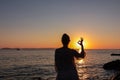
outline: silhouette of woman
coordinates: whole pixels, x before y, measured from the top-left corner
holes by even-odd
[[[55,69],[57,73],[57,75],[56,80],[79,80],[79,79],[76,68],[74,60],[74,57],[79,58],[79,57],[84,58],[85,57],[85,53],[83,45],[83,39],[81,39],[81,41],[77,44],[81,45],[81,53],[79,53],[75,50],[68,48],[68,43],[69,45],[70,40],[69,36],[67,34],[63,34],[61,41],[62,41],[63,47],[59,48],[55,50]]]

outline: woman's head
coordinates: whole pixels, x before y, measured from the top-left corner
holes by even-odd
[[[70,41],[70,37],[65,33],[64,33],[61,40],[63,45],[65,46],[69,44]]]

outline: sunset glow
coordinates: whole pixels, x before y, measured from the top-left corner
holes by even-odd
[[[33,1],[25,0],[14,1],[16,0],[8,1],[10,0],[1,0],[0,3],[0,12],[1,10],[0,17],[0,48],[8,47],[11,48],[17,48],[15,47],[22,48],[57,48],[62,46],[61,41],[61,37],[63,33],[67,33],[70,37],[71,41],[69,45],[70,48],[80,48],[80,47],[77,43],[78,39],[79,41],[81,36],[82,37],[84,38],[84,45],[85,49],[120,49],[120,36],[119,38],[120,30],[120,2],[119,0],[101,1],[102,0],[98,1],[93,0],[87,1],[82,0],[76,1],[70,1],[72,0],[66,1],[62,0],[58,1],[44,0]]]
[[[80,44],[79,46],[78,41],[81,40],[76,38],[75,41],[71,41],[70,46],[72,48],[79,49],[80,48]],[[84,48],[87,48],[87,42],[83,41]]]

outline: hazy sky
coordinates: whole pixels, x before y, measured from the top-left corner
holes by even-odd
[[[0,0],[0,47],[24,47],[24,48],[28,47],[28,48],[32,47],[36,48],[53,47],[60,47],[61,45],[61,37],[63,33],[67,33],[70,35],[71,39],[70,47],[74,47],[75,49],[76,41],[81,37],[83,37],[85,41],[85,47],[88,48],[115,48],[120,49],[120,0]]]

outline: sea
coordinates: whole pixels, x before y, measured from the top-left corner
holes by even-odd
[[[0,52],[0,80],[55,80],[56,78],[57,73],[55,72],[54,65],[54,55],[55,49],[24,49],[16,50],[12,49],[14,50],[8,49],[1,49]],[[76,66],[80,80],[111,80],[111,78],[115,75],[117,71],[109,70],[105,70],[103,69],[103,65],[108,62],[115,60],[120,59],[120,56],[112,56],[110,55],[114,53],[118,54],[120,53],[120,49],[88,49],[90,50],[85,50],[86,52],[86,57],[83,59],[76,59]]]

